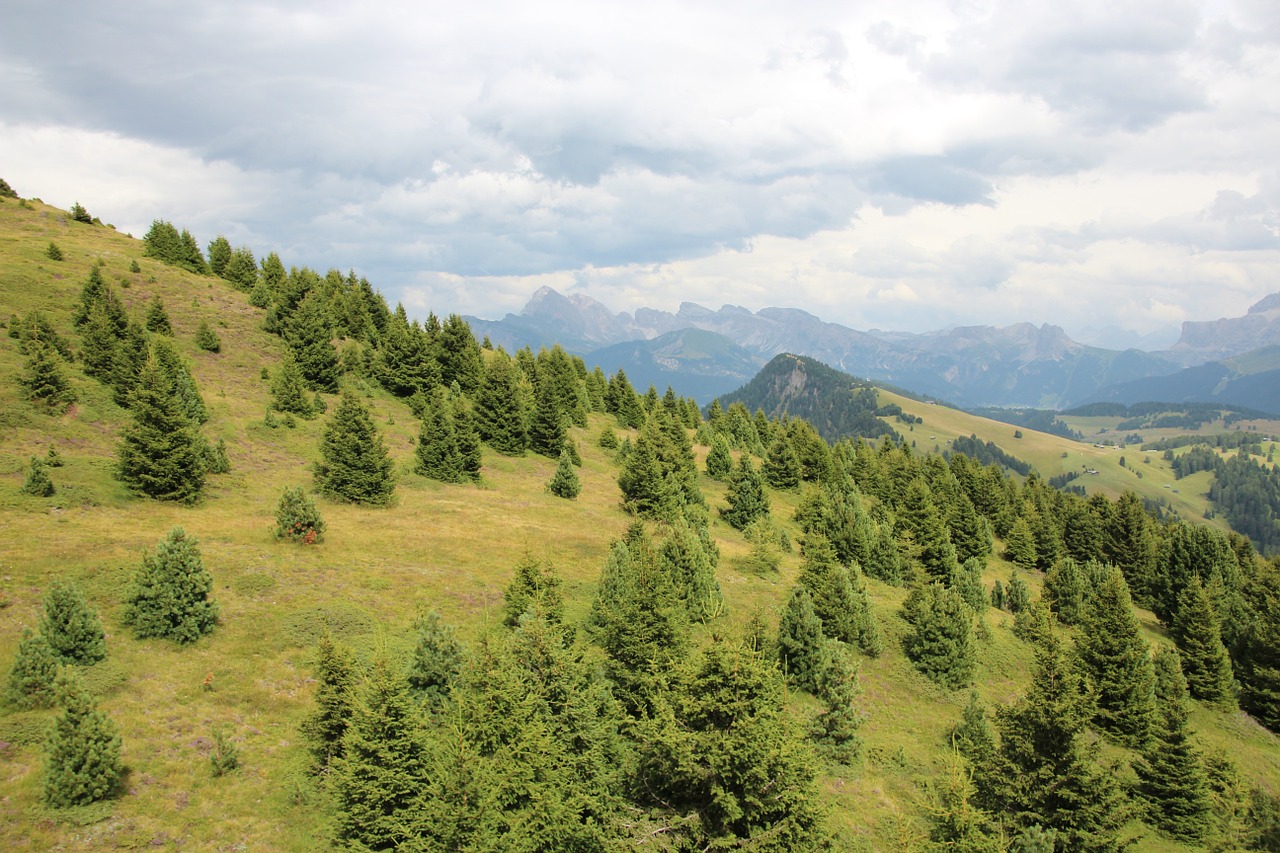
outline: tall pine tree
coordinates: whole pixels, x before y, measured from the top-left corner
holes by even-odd
[[[132,422],[123,428],[118,453],[117,477],[132,491],[159,500],[192,503],[199,498],[205,482],[206,466],[203,441],[189,417],[176,383],[154,357],[144,365],[138,384],[131,396]]]
[[[369,413],[352,392],[347,391],[324,430],[321,446],[322,460],[314,467],[314,479],[317,490],[332,497],[354,503],[381,506],[389,505],[394,495],[395,481],[392,462]]]
[[[1095,724],[1121,743],[1136,748],[1145,744],[1149,736],[1155,711],[1155,679],[1148,650],[1122,574],[1113,569],[1085,608],[1077,648],[1079,659],[1096,692]]]
[[[1177,652],[1166,647],[1156,656],[1155,665],[1158,712],[1153,731],[1154,736],[1135,766],[1139,781],[1138,794],[1147,803],[1149,820],[1162,831],[1182,841],[1193,843],[1203,840],[1211,827],[1211,808],[1208,782],[1202,757],[1193,744],[1188,724],[1190,711],[1186,680],[1183,676]]]

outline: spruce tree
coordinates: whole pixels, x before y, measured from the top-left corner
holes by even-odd
[[[233,251],[230,243],[225,236],[219,235],[208,244],[207,251],[208,262],[211,272],[215,275],[222,277],[230,260]]]
[[[551,380],[543,380],[536,386],[535,405],[530,421],[529,438],[530,448],[536,453],[553,458],[558,458],[563,447],[567,436],[568,414],[564,409],[562,400]]]
[[[1179,595],[1171,632],[1182,656],[1182,666],[1191,697],[1223,707],[1234,706],[1234,677],[1230,659],[1222,641],[1218,614],[1198,576],[1194,576]]]
[[[125,601],[124,622],[132,627],[137,638],[156,638],[171,639],[181,644],[191,643],[212,631],[217,621],[219,607],[209,598],[213,585],[212,577],[204,567],[197,541],[180,527],[175,527],[157,546],[154,553],[146,552]]]
[[[720,508],[721,517],[736,529],[743,530],[752,522],[767,515],[769,511],[769,502],[764,490],[763,480],[756,471],[748,455],[744,453],[730,476],[726,495],[727,507]]]
[[[1017,567],[1025,569],[1032,569],[1037,565],[1038,559],[1035,542],[1030,525],[1024,517],[1018,516],[1006,538],[1005,549],[1005,557]]]
[[[509,628],[516,628],[527,611],[536,610],[549,624],[559,625],[563,618],[563,597],[560,589],[561,581],[553,566],[548,562],[538,560],[527,550],[515,566],[512,579],[504,589],[503,624]]]
[[[458,676],[462,663],[462,649],[451,626],[444,623],[437,612],[429,611],[418,616],[412,626],[416,637],[407,677],[409,685],[422,696],[427,707],[437,709],[444,704]]]
[[[813,600],[808,590],[803,585],[796,585],[791,591],[784,611],[779,621],[778,638],[776,645],[779,661],[784,673],[798,686],[812,693],[817,693],[823,652],[824,637],[822,623],[814,609]]]
[[[919,552],[919,561],[932,581],[949,584],[955,573],[958,563],[956,551],[950,540],[949,533],[931,490],[922,477],[917,477],[910,482],[903,500],[899,522],[904,529],[912,533]]]
[[[216,353],[220,352],[221,346],[221,342],[220,338],[207,321],[202,320],[198,326],[195,336],[194,341],[197,347],[202,350],[207,352]]]
[[[801,473],[800,461],[786,431],[780,429],[768,449],[762,469],[763,478],[771,487],[781,490],[795,489],[800,483]]]
[[[325,525],[314,502],[301,487],[287,487],[282,494],[276,510],[276,527],[274,531],[274,538],[304,544],[315,544],[323,540]]]
[[[715,572],[719,557],[717,549],[703,521],[691,521],[681,518],[674,523],[659,550],[658,559],[665,572],[671,579],[678,596],[683,598],[690,621],[706,621],[717,617],[724,612],[724,599]]]
[[[483,441],[504,455],[521,456],[528,449],[528,437],[526,415],[522,405],[522,396],[519,391],[519,373],[517,367],[505,353],[499,351],[490,359],[476,402],[476,416],[478,431]]]
[[[932,681],[948,689],[957,689],[971,684],[976,662],[973,634],[973,613],[956,591],[934,582],[926,587],[917,587],[906,599],[903,606],[903,615],[912,630],[903,639],[904,651],[919,671]]]
[[[547,485],[548,490],[555,496],[567,499],[575,499],[581,491],[582,486],[574,467],[570,453],[567,448],[561,450],[558,464],[555,473]]]
[[[705,463],[705,469],[708,476],[715,480],[722,480],[729,475],[733,467],[733,463],[729,445],[723,434],[716,433],[712,441]]]
[[[51,497],[55,492],[55,487],[47,472],[45,462],[37,457],[31,457],[23,483],[19,490],[21,494],[37,497]]]
[[[1085,577],[1078,563],[1069,556],[1060,560],[1046,573],[1043,594],[1051,609],[1062,624],[1069,626],[1079,624],[1082,618],[1088,593]]]
[[[952,578],[949,585],[959,593],[963,599],[978,616],[984,613],[988,605],[988,595],[982,584],[982,572],[985,566],[978,558],[970,558],[962,564],[957,564]]]
[[[368,411],[351,391],[345,391],[337,408],[324,429],[321,446],[321,461],[314,466],[314,479],[317,490],[323,494],[353,503],[380,506],[388,505],[393,498],[395,485],[392,462]]]
[[[471,402],[461,394],[456,394],[451,397],[453,423],[461,474],[464,480],[479,482],[481,478],[482,460],[481,440]]]
[[[452,405],[444,389],[436,388],[426,395],[418,439],[415,445],[415,472],[430,479],[448,483],[457,483],[463,481],[462,459],[455,428]]]
[[[1155,665],[1158,712],[1151,741],[1134,767],[1139,779],[1138,794],[1148,805],[1148,818],[1159,829],[1177,839],[1191,843],[1202,841],[1211,827],[1211,809],[1208,781],[1202,757],[1193,744],[1188,726],[1190,711],[1186,680],[1183,676],[1177,652],[1165,646],[1157,655]]]
[[[314,291],[306,296],[289,319],[285,337],[306,383],[312,390],[333,393],[337,391],[340,368],[338,354],[332,344],[332,329],[322,294]]]
[[[115,793],[119,785],[123,769],[120,758],[121,741],[115,725],[105,713],[97,710],[89,694],[68,668],[59,675],[56,686],[58,701],[63,710],[54,725],[47,742],[43,797],[46,804],[56,808],[84,805],[108,798]]]
[[[272,408],[278,411],[295,414],[307,419],[314,417],[315,409],[305,381],[295,359],[290,352],[286,352],[271,381]]]
[[[59,671],[59,662],[48,642],[43,635],[34,633],[28,628],[24,628],[15,659],[9,675],[4,696],[5,704],[20,710],[47,707],[53,704],[56,695],[55,684]]]
[[[1148,740],[1155,711],[1155,679],[1149,653],[1122,574],[1114,568],[1085,608],[1077,648],[1078,657],[1096,692],[1096,725],[1121,743],[1134,748],[1140,747]]]
[[[859,733],[864,717],[855,704],[861,693],[858,677],[859,666],[842,643],[828,640],[824,645],[815,692],[825,705],[809,726],[809,738],[823,755],[842,764],[851,765],[857,758],[861,750],[861,740]]]
[[[107,653],[104,630],[96,612],[91,609],[79,588],[73,583],[55,579],[46,593],[44,600],[44,613],[40,625],[40,631],[61,663],[91,665],[104,659]]]
[[[118,453],[117,477],[132,491],[159,500],[193,503],[199,498],[205,482],[206,469],[203,451],[204,443],[190,420],[175,382],[160,366],[154,357],[146,362],[131,398],[132,421],[123,428]]]
[[[301,730],[313,754],[322,767],[328,767],[336,757],[342,754],[343,738],[350,720],[353,692],[359,680],[359,671],[352,651],[344,645],[334,641],[327,631],[320,639],[316,653],[315,679],[316,683],[315,710],[303,720]]]
[[[1245,593],[1251,617],[1250,624],[1241,640],[1238,673],[1241,684],[1240,705],[1271,731],[1280,731],[1280,563],[1273,561],[1255,566],[1254,571],[1246,578]]]
[[[1006,606],[1010,613],[1017,614],[1027,609],[1031,603],[1029,588],[1019,573],[1016,567],[1012,572],[1006,591]]]
[[[71,403],[75,402],[78,396],[65,373],[63,360],[56,348],[36,339],[27,343],[27,356],[19,382],[26,398],[43,406],[48,413],[57,414],[64,412]]]
[[[145,316],[145,327],[150,333],[169,336],[173,336],[173,329],[163,303],[159,296],[153,296],[148,304]]]
[[[650,418],[645,424],[630,453],[623,461],[618,477],[618,484],[622,493],[623,507],[633,514],[652,519],[670,519],[674,517],[680,500],[675,483],[667,476],[659,454],[659,446],[662,440],[656,418]]]
[[[821,619],[825,635],[857,647],[864,653],[874,657],[882,651],[883,644],[871,613],[865,586],[855,564],[853,572],[838,562],[833,548],[821,534],[814,533],[807,536],[804,547],[805,557],[798,580],[811,594],[815,611]],[[855,589],[854,576],[858,580]]]
[[[993,732],[984,707],[976,690],[971,690],[969,701],[962,713],[961,721],[952,729],[951,744],[973,767],[982,767],[991,761],[996,751],[996,744]]]
[[[193,425],[202,424],[208,420],[207,410],[186,361],[178,352],[171,340],[164,338],[157,338],[152,345],[151,353],[160,369],[172,383],[183,410]]]
[[[998,711],[996,721],[1000,737],[998,751],[989,763],[975,769],[975,779],[981,800],[1006,819],[1014,832],[1035,827],[1056,833],[1058,849],[1076,851],[1115,851],[1125,846],[1119,832],[1130,816],[1113,774],[1097,766],[1098,744],[1089,738],[1086,727],[1094,712],[1086,690],[1056,638],[1050,633],[1037,649],[1031,684],[1026,694],[1014,706]]]
[[[395,849],[413,841],[411,813],[417,793],[426,781],[424,735],[420,714],[409,692],[408,683],[385,653],[380,651],[364,683],[355,690],[341,752],[332,762],[332,787],[335,803],[335,821],[338,840],[347,845],[373,850]]]

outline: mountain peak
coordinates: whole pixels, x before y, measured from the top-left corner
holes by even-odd
[[[1249,308],[1247,313],[1251,315],[1263,313],[1280,309],[1280,292],[1269,294]]]

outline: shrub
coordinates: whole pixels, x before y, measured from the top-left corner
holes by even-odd
[[[289,487],[283,492],[276,513],[277,526],[274,535],[276,539],[283,539],[304,544],[314,544],[322,540],[325,525],[314,503],[305,493],[301,487]]]

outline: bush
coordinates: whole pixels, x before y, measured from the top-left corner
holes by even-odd
[[[301,487],[286,488],[282,495],[276,513],[277,526],[274,534],[275,538],[306,544],[314,544],[322,540],[325,525],[314,503],[305,493]]]

